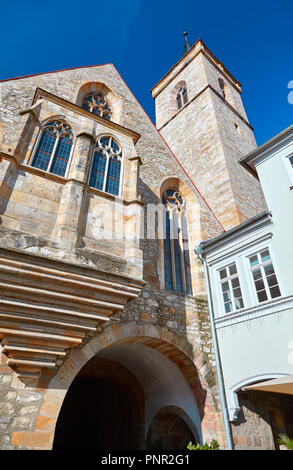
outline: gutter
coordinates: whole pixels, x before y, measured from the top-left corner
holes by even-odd
[[[215,325],[214,312],[212,300],[210,281],[208,268],[205,256],[204,255],[203,243],[200,243],[194,250],[198,256],[203,265],[206,284],[207,286],[207,292],[209,312],[211,327],[213,343],[215,354],[216,365],[217,375],[219,385],[220,397],[223,415],[225,431],[228,446],[228,450],[234,450],[232,434],[229,419],[226,396],[225,392],[223,376],[220,354],[216,330]]]

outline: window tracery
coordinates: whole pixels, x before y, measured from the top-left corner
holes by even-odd
[[[73,134],[70,126],[62,120],[54,120],[47,123],[44,127],[32,161],[32,166],[61,176],[65,176],[66,171],[71,152],[73,140]]]
[[[112,112],[109,106],[107,99],[103,93],[99,92],[93,92],[91,93],[86,95],[83,100],[82,107],[87,110],[105,119],[110,120],[112,113]]]
[[[188,102],[187,90],[185,86],[180,86],[177,92],[176,97],[177,105],[178,109],[179,109],[184,105]]]
[[[168,290],[175,290],[183,293],[192,294],[191,277],[189,250],[187,226],[187,221],[185,215],[186,206],[183,197],[180,192],[168,189],[163,193],[162,201],[166,208],[165,217],[164,259],[165,288]]]
[[[118,142],[111,136],[100,136],[97,141],[94,152],[90,177],[89,185],[95,188],[118,196],[120,192],[121,182],[122,152],[122,150]]]

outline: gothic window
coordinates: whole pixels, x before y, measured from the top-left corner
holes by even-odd
[[[182,195],[178,191],[172,190],[166,190],[162,199],[166,209],[165,216],[164,260],[165,289],[172,290],[192,295],[191,278],[189,250],[187,228],[187,223],[185,215],[185,206]]]
[[[176,97],[177,105],[178,109],[180,109],[183,105],[187,103],[188,100],[187,91],[186,87],[182,86],[178,90]]]
[[[90,176],[89,185],[95,188],[118,196],[120,192],[121,182],[122,151],[117,141],[111,136],[100,136],[97,142],[94,152]]]
[[[72,148],[73,136],[70,126],[61,120],[55,120],[45,124],[32,161],[32,166],[61,176],[65,176],[66,171]]]
[[[111,116],[112,113],[107,100],[103,93],[101,92],[93,92],[91,93],[86,95],[83,100],[82,107],[87,110],[95,114],[104,118],[105,119],[110,120]]]

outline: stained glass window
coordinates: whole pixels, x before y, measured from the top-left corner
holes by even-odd
[[[114,138],[110,136],[103,136],[98,139],[94,153],[92,166],[89,183],[90,186],[115,195],[119,195],[122,159],[122,151],[120,146]]]
[[[103,93],[101,92],[93,92],[86,95],[83,100],[82,107],[87,110],[95,114],[104,118],[105,119],[110,120],[111,116],[112,113],[107,100]]]
[[[66,171],[72,147],[73,135],[70,126],[63,121],[55,120],[46,124],[44,128],[32,161],[32,166],[61,176],[65,176]]]
[[[187,228],[187,223],[185,215],[185,206],[183,198],[179,192],[172,190],[166,190],[162,199],[166,209],[165,222],[164,255],[164,263],[165,289],[172,290],[192,295],[190,264]]]

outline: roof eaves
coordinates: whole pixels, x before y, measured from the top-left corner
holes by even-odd
[[[4,82],[9,81],[21,79],[28,78],[41,75],[56,73],[73,70],[86,68],[99,67],[110,65],[114,66],[114,64],[112,63],[106,63],[104,64],[100,64],[84,66],[75,67],[63,69],[52,71],[44,72],[33,74],[16,77],[5,79],[0,80],[0,82]]]

